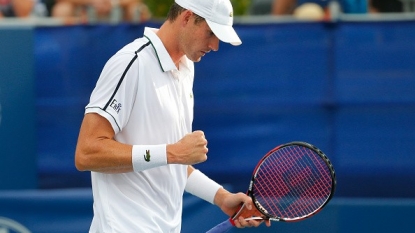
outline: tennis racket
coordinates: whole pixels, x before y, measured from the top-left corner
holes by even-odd
[[[219,224],[206,233],[221,233],[226,232],[234,226],[234,220],[241,216],[248,220],[252,219],[259,220],[266,220],[292,222],[300,221],[312,216],[317,213],[329,202],[333,195],[335,190],[336,182],[335,172],[333,166],[326,155],[316,147],[310,144],[303,142],[293,142],[281,145],[268,152],[259,162],[254,170],[247,193],[251,197],[256,208],[255,210],[248,210],[244,205],[229,219]]]

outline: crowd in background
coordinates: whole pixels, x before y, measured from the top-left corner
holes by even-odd
[[[315,5],[320,7],[324,10],[328,10],[327,9],[331,3],[337,2],[342,8],[343,13],[377,13],[379,12],[384,13],[403,12],[403,3],[409,3],[413,0],[334,0],[267,0],[251,0],[251,5],[249,10],[249,14],[254,15],[265,15],[269,14],[276,15],[287,15],[294,14],[296,9],[301,6],[306,5]]]
[[[394,13],[404,12],[404,5],[413,4],[415,5],[415,0],[251,0],[248,15],[272,15],[281,16],[292,15],[298,18],[322,20],[332,16],[333,13],[358,14]]]
[[[0,0],[0,19],[6,17],[17,17],[21,18],[34,17],[51,17],[63,20],[67,24],[85,23],[92,20],[96,21],[103,20],[114,20],[132,22],[139,22],[148,20],[151,16],[151,13],[145,3],[141,0]]]
[[[155,0],[0,0],[0,19],[6,17],[17,17],[21,18],[32,17],[53,17],[61,20],[66,24],[86,23],[92,21],[100,21],[104,20],[132,22],[142,22],[148,20],[152,17],[152,13],[147,6],[147,3]],[[329,6],[334,0],[250,0],[250,5],[245,13],[248,15],[295,15],[299,14],[317,17],[323,17]],[[336,0],[340,5],[340,9],[345,13],[367,13],[404,12],[403,4],[413,0]],[[350,4],[359,4],[361,7],[364,1],[364,7],[356,8],[352,9]],[[415,4],[415,0],[411,4]]]

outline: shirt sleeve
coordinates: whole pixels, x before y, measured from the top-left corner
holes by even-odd
[[[110,122],[115,133],[119,133],[128,121],[136,96],[139,77],[137,55],[129,53],[118,53],[108,60],[103,69],[95,87],[91,95],[89,104],[86,107],[85,114],[90,113],[96,113],[107,119]]]

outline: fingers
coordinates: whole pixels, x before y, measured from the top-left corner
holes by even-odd
[[[234,220],[235,224],[235,226],[239,228],[252,227],[257,227],[263,223],[265,221],[265,225],[269,227],[271,224],[269,220],[257,219],[253,219],[250,217],[263,217],[263,215],[254,205],[252,201],[252,198],[243,193],[237,193],[235,199],[240,201],[240,203],[243,202],[245,210],[241,211],[241,212],[237,219]]]
[[[199,131],[195,131],[192,133],[190,134],[193,134],[198,145],[202,146],[204,150],[203,150],[205,153],[206,155],[208,151],[207,147],[207,143],[208,143],[205,137],[205,135],[203,131],[197,130]]]
[[[269,219],[265,220],[261,220],[253,219],[246,220],[246,219],[242,217],[238,217],[240,218],[234,220],[234,223],[237,228],[253,227],[257,227],[261,225],[262,223],[266,223],[264,224],[268,227],[272,226],[271,225],[271,221]]]
[[[189,135],[192,137],[195,148],[195,156],[200,156],[201,162],[203,162],[207,160],[207,155],[208,151],[207,144],[208,143],[205,137],[205,135],[203,131],[197,130],[199,131],[195,131]]]
[[[242,217],[238,217],[240,218],[234,220],[235,226],[238,228],[253,227],[257,227],[265,220],[246,220]]]
[[[207,145],[207,141],[203,132],[204,131],[195,131],[186,135],[180,140],[174,144],[169,144],[167,147],[167,157],[168,163],[173,163],[180,164],[191,165],[203,162],[207,160],[207,156],[208,150]]]

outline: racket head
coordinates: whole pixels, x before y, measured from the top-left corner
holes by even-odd
[[[306,142],[295,141],[278,146],[266,154],[259,162],[254,170],[247,194],[252,197],[254,204],[267,220],[293,222],[302,220],[312,216],[320,211],[330,200],[334,195],[336,184],[336,178],[334,169],[332,164],[326,155],[318,148]]]

